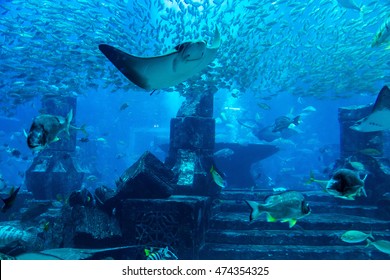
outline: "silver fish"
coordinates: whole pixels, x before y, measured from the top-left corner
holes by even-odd
[[[310,214],[311,210],[303,195],[301,193],[294,191],[290,191],[279,194],[270,196],[266,199],[264,204],[259,203],[254,201],[245,201],[251,209],[250,218],[250,222],[260,216],[263,212],[267,212],[267,221],[270,222],[280,221],[283,222],[289,222],[289,228],[293,227],[296,223],[297,220]]]

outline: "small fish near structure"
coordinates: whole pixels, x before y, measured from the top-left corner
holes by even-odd
[[[274,222],[279,221],[284,222],[288,222],[290,228],[296,224],[297,220],[306,216],[310,214],[311,210],[308,203],[306,202],[305,198],[301,193],[294,191],[288,191],[286,192],[269,196],[265,201],[265,203],[263,204],[253,201],[245,201],[251,209],[250,218],[250,222],[257,218],[263,213],[267,213],[267,222]]]
[[[210,172],[212,176],[212,178],[215,184],[222,188],[222,189],[226,187],[226,182],[219,173],[215,170],[214,166],[212,166],[210,170]]]
[[[158,250],[154,252],[152,248],[152,250],[146,249],[144,249],[146,260],[178,260],[177,256],[170,250],[169,249],[167,245],[165,248],[161,248]]]
[[[350,128],[356,131],[361,132],[369,132],[382,131],[390,129],[390,89],[386,86],[384,86],[379,93],[376,100],[372,111],[369,115],[358,121],[353,125]]]
[[[1,198],[4,204],[2,208],[1,207],[1,212],[4,213],[12,207],[19,191],[20,189],[20,187],[16,188],[16,189],[13,187],[12,186],[9,197],[5,198],[6,199]]]
[[[365,190],[365,180],[367,177],[367,173],[362,180],[360,178],[359,173],[348,169],[342,168],[335,172],[330,180],[316,180],[311,172],[309,182],[314,182],[318,183],[323,190],[327,193],[335,197],[344,199],[349,200],[354,200],[358,196],[363,196],[367,197]]]
[[[342,241],[349,243],[359,243],[364,241],[368,239],[368,238],[373,239],[374,239],[372,232],[371,232],[367,234],[363,232],[355,230],[351,230],[343,233],[340,238],[341,238]]]
[[[185,42],[176,46],[174,51],[161,56],[151,57],[137,57],[126,53],[116,48],[106,44],[100,44],[99,49],[125,77],[138,86],[146,90],[153,90],[168,88],[180,84],[198,73],[209,65],[214,59],[221,44],[219,29],[216,29],[212,46],[208,47],[206,41]]]
[[[70,124],[73,118],[73,112],[71,109],[66,117],[52,115],[46,114],[40,115],[34,118],[33,122],[27,135],[27,143],[29,148],[34,151],[40,151],[45,149],[52,143],[56,142],[60,140],[59,135],[60,133],[65,132],[68,136],[70,135],[69,131],[70,129],[81,130],[87,135],[84,126],[80,128],[75,127]]]

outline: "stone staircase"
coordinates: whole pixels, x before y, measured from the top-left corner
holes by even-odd
[[[297,260],[310,259],[320,260],[327,259],[390,259],[390,255],[381,252],[372,246],[367,246],[366,242],[351,244],[342,241],[340,237],[346,230],[359,230],[367,233],[371,231],[376,240],[390,240],[390,221],[378,219],[377,207],[371,205],[363,204],[364,200],[351,201],[334,198],[320,191],[302,191],[306,198],[312,210],[310,215],[299,220],[295,226],[290,229],[287,223],[271,223],[267,222],[264,214],[254,221],[249,222],[250,209],[243,200],[264,201],[265,197],[273,193],[268,190],[247,191],[230,189],[223,192],[213,204],[211,217],[206,235],[206,241],[200,253],[200,259],[260,259],[281,260],[293,259]]]

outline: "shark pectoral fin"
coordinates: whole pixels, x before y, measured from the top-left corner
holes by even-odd
[[[267,221],[270,222],[275,222],[278,220],[271,215],[272,214],[267,213]]]
[[[295,219],[292,219],[288,220],[289,224],[289,228],[291,228],[296,224],[297,220]]]

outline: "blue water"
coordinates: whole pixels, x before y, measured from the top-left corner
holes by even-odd
[[[62,2],[9,0],[0,2],[0,173],[7,186],[21,186],[24,190],[24,174],[37,154],[28,149],[24,132],[30,128],[33,118],[40,114],[41,98],[46,95],[77,95],[76,126],[86,125],[89,142],[80,141],[84,134],[77,132],[76,157],[88,173],[82,185],[92,189],[100,185],[115,187],[115,180],[148,149],[163,162],[168,154],[158,146],[169,143],[170,121],[175,116],[187,92],[203,83],[214,84],[218,89],[214,97],[214,117],[216,121],[216,138],[217,142],[254,143],[265,143],[255,137],[249,129],[239,125],[236,119],[255,120],[259,127],[271,126],[277,117],[302,115],[302,122],[296,128],[299,132],[287,139],[279,139],[272,143],[280,148],[279,152],[251,167],[253,176],[262,173],[257,183],[259,188],[270,188],[302,189],[310,171],[329,176],[326,172],[339,157],[340,138],[338,112],[340,107],[373,103],[380,89],[390,82],[388,42],[375,49],[370,47],[375,34],[388,15],[389,2],[383,1],[355,1],[362,11],[346,9],[334,1],[273,1],[181,1],[177,0],[143,1],[87,1],[75,0]],[[180,87],[152,92],[138,88],[120,74],[97,49],[98,44],[107,43],[139,56],[162,55],[181,42],[203,39],[210,41],[217,26],[221,32],[222,44],[211,69],[207,69],[190,79],[187,89]],[[311,105],[316,110],[303,116],[303,110]],[[271,109],[259,108],[258,103],[266,103]],[[21,156],[11,155],[12,150],[20,150]],[[231,95],[234,89],[240,92],[239,98]],[[119,109],[126,102],[129,106],[123,110]],[[93,180],[87,180],[90,175],[97,177]]]

